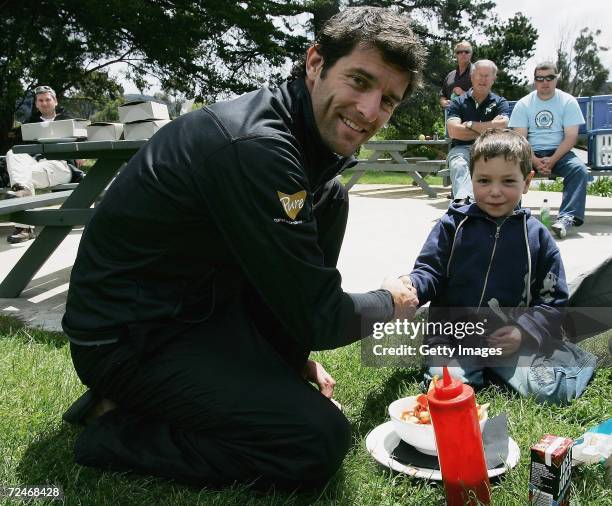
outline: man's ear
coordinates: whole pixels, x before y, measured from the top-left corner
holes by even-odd
[[[316,77],[320,76],[323,66],[323,58],[318,51],[318,46],[319,45],[315,44],[308,49],[306,55],[306,75],[307,79],[313,81]]]
[[[526,194],[528,192],[530,185],[531,182],[535,174],[533,170],[527,175],[527,176],[525,179],[525,187],[523,191],[523,194]]]

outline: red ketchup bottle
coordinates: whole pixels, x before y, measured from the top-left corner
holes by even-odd
[[[452,378],[445,365],[442,380],[438,380],[427,396],[430,414],[435,434],[438,457],[448,505],[455,506],[490,504],[490,487],[474,392],[470,386]]]

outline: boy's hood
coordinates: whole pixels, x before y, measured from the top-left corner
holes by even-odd
[[[453,203],[449,206],[448,213],[451,215],[467,216],[471,217],[486,218],[493,220],[496,219],[490,216],[479,208],[476,203],[462,204],[464,203]],[[531,210],[527,208],[516,207],[512,216],[517,216],[529,218],[531,215]]]

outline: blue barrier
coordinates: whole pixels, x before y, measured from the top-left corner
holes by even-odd
[[[592,111],[592,121],[589,130],[612,129],[612,95],[600,95],[591,97]]]

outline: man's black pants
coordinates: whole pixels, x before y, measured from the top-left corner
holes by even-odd
[[[350,445],[350,425],[336,406],[302,378],[300,373],[307,354],[275,344],[281,333],[273,323],[255,323],[244,299],[255,295],[251,292],[240,294],[206,321],[195,324],[176,324],[161,326],[145,324],[131,326],[117,344],[97,346],[70,346],[78,377],[98,395],[115,401],[119,406],[86,426],[75,443],[76,462],[89,466],[165,477],[200,486],[222,486],[236,482],[249,483],[264,489],[273,485],[288,489],[317,486],[328,480],[338,469]],[[335,265],[344,233],[348,211],[348,197],[344,189],[333,181],[317,198],[315,209],[320,235],[320,245],[325,253],[326,264]],[[274,327],[276,336],[272,342],[261,330]]]

